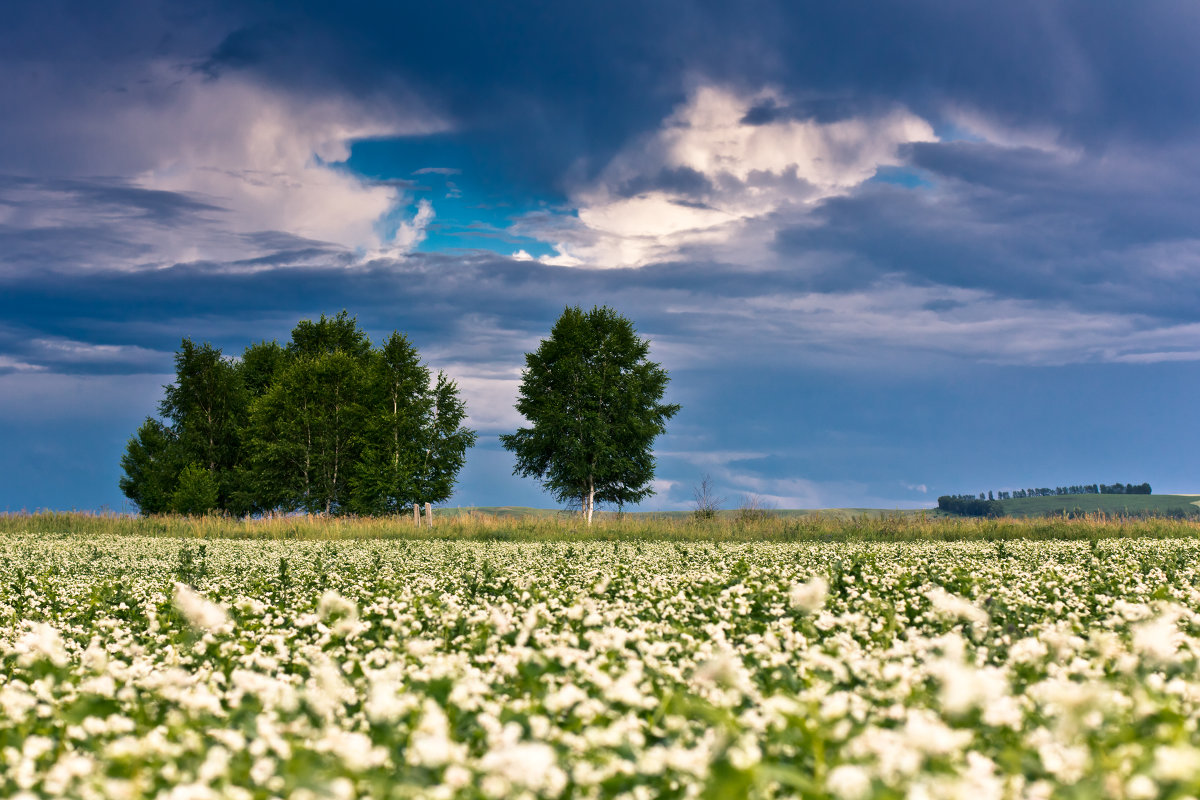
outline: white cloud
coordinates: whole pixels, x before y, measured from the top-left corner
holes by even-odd
[[[417,210],[411,220],[403,221],[398,225],[396,232],[387,243],[370,254],[369,258],[397,258],[411,251],[426,238],[428,226],[435,216],[432,204],[427,199],[420,199]]]
[[[109,223],[120,246],[98,248],[97,255],[66,266],[72,269],[144,269],[198,261],[228,262],[259,257],[267,250],[250,236],[261,232],[285,233],[296,239],[328,244],[351,253],[402,255],[420,243],[434,212],[427,200],[421,203],[414,218],[400,223],[391,235],[386,221],[409,201],[402,186],[365,179],[338,165],[349,157],[352,142],[365,138],[428,133],[446,129],[446,123],[412,100],[405,107],[318,96],[298,96],[263,86],[232,72],[215,79],[164,64],[152,64],[126,79],[131,91],[112,97],[106,105],[79,105],[67,130],[83,131],[71,169],[77,175],[118,175],[112,184],[176,193],[216,208],[191,210],[166,222],[139,215],[140,210],[74,196],[69,187],[29,188],[25,205],[2,204],[5,224],[44,229],[87,227]]]
[[[433,208],[424,205],[411,225],[402,225],[394,241],[381,241],[378,223],[402,200],[400,189],[392,185],[378,185],[330,165],[348,159],[350,142],[363,138],[431,131],[444,126],[427,116],[408,119],[347,100],[294,98],[233,77],[215,81],[191,80],[178,91],[169,113],[145,106],[130,111],[124,128],[141,131],[158,155],[136,179],[141,186],[206,196],[230,212],[222,221],[234,233],[274,230],[352,248],[410,247],[419,241]],[[164,139],[173,145],[164,150]]]
[[[1076,150],[1064,148],[1061,143],[1061,134],[1058,129],[1048,126],[1013,126],[1000,121],[976,109],[960,106],[948,107],[945,112],[946,118],[969,138],[979,139],[1005,148],[1030,148],[1050,153],[1069,154],[1077,154]]]
[[[520,377],[501,377],[485,374],[463,374],[463,368],[454,369],[455,379],[467,408],[468,416],[467,425],[481,432],[511,432],[528,423],[515,409]]]
[[[42,371],[47,368],[42,365],[33,364],[10,357],[11,356],[0,355],[0,371],[10,371],[21,372]]]
[[[905,143],[937,140],[929,123],[902,109],[877,117],[824,122],[808,119],[780,119],[757,125],[744,121],[754,106],[783,101],[776,92],[765,91],[753,96],[711,86],[699,89],[652,134],[634,142],[614,158],[596,182],[577,188],[571,199],[578,209],[578,219],[548,221],[544,215],[532,215],[517,226],[520,231],[553,243],[557,255],[541,259],[545,263],[573,266],[628,267],[669,259],[691,246],[721,246],[735,239],[747,223],[789,207],[806,208],[823,199],[845,193],[872,177],[881,166],[900,164],[899,148]]]
[[[39,357],[50,362],[75,364],[154,363],[156,367],[170,358],[169,354],[133,345],[101,345],[60,338],[37,338],[30,343]]]

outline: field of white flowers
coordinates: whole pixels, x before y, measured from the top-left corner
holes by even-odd
[[[888,544],[320,542],[192,541],[124,536],[94,537],[0,534],[0,797],[191,798],[518,797],[1093,798],[1185,798],[1200,792],[1200,572],[1200,544],[1193,540]]]

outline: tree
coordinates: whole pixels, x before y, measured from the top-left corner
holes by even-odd
[[[175,356],[176,381],[164,388],[164,399],[160,405],[160,414],[169,421],[176,437],[179,464],[196,463],[208,470],[218,488],[218,505],[225,507],[233,490],[234,474],[241,457],[241,433],[246,421],[248,400],[241,376],[235,364],[223,357],[221,351],[207,343],[196,345],[191,339],[185,338]]]
[[[174,510],[174,498],[180,476],[186,465],[195,464],[208,471],[218,494],[216,505],[225,509],[235,490],[241,451],[242,434],[247,412],[247,396],[237,366],[208,343],[198,345],[185,337],[174,357],[176,381],[164,387],[164,398],[159,405],[159,411],[165,422],[149,417],[129,441],[121,463],[124,474],[118,486],[145,513],[164,513]]]
[[[291,334],[291,340],[286,349],[290,355],[302,357],[314,357],[340,352],[344,353],[360,362],[366,361],[371,351],[371,344],[367,334],[358,327],[356,318],[349,316],[348,312],[344,310],[333,317],[326,317],[323,313],[317,322],[302,320],[296,325]]]
[[[442,502],[451,496],[458,473],[465,462],[465,452],[475,443],[476,433],[462,425],[466,417],[465,403],[459,398],[456,384],[440,372],[432,383],[429,368],[421,364],[419,354],[406,337],[395,331],[377,353],[371,364],[369,382],[369,408],[365,425],[367,441],[354,478],[355,509],[363,513],[398,513],[418,502]]]
[[[121,460],[123,475],[119,481],[119,489],[145,514],[161,514],[171,510],[172,498],[181,466],[178,462],[178,450],[174,431],[154,418],[147,418],[127,444],[126,451]]]
[[[710,475],[705,474],[698,485],[694,489],[693,493],[694,499],[694,510],[693,514],[696,519],[706,520],[715,518],[725,498],[717,495]]]
[[[516,456],[514,474],[537,478],[561,502],[576,501],[590,526],[596,502],[620,505],[637,502],[651,495],[655,463],[651,449],[654,439],[665,430],[665,423],[677,413],[680,406],[661,403],[669,378],[659,364],[647,360],[650,342],[637,336],[633,323],[605,306],[591,309],[566,308],[536,352],[528,354],[516,408],[531,425],[500,437],[504,447]]]
[[[458,473],[465,464],[465,452],[476,442],[476,433],[462,425],[467,415],[465,403],[458,395],[457,384],[440,371],[431,389],[432,413],[422,433],[426,458],[418,475],[417,488],[419,496],[430,502],[442,502],[452,495]]]
[[[243,385],[251,398],[263,396],[286,363],[287,353],[275,340],[270,342],[261,341],[246,348],[238,364],[238,369],[241,376]]]
[[[327,514],[343,510],[349,499],[349,484],[360,443],[359,426],[364,412],[360,401],[363,380],[362,367],[354,357],[341,350],[310,357],[299,357],[283,369],[269,390],[254,403],[251,415],[252,445],[255,471],[260,478],[259,493],[265,507]]]
[[[210,470],[199,464],[194,463],[183,469],[179,476],[176,488],[172,496],[171,510],[178,514],[193,516],[204,515],[216,509],[218,504],[218,486]]]

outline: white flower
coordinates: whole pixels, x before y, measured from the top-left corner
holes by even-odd
[[[865,800],[871,793],[871,778],[868,772],[860,766],[844,764],[836,767],[828,774],[826,781],[826,787],[830,793],[840,800]]]
[[[815,613],[823,608],[827,597],[829,587],[827,582],[822,576],[815,576],[808,581],[792,585],[789,591],[789,598],[791,607],[807,613]]]
[[[1047,656],[1048,648],[1046,644],[1036,637],[1026,637],[1015,642],[1009,649],[1009,661],[1015,664],[1029,664],[1039,662]]]
[[[949,619],[957,619],[981,625],[987,625],[989,621],[988,614],[971,603],[967,600],[952,594],[940,587],[936,587],[925,594],[932,604],[933,611],[936,615]]]
[[[230,627],[230,621],[228,613],[222,606],[207,599],[184,584],[176,582],[175,587],[174,602],[176,607],[191,626],[200,630],[214,632],[226,632]]]
[[[1156,749],[1154,763],[1154,775],[1162,781],[1179,781],[1190,780],[1200,774],[1200,751],[1188,745],[1179,745],[1175,746],[1161,746]]]
[[[511,784],[557,796],[566,785],[567,775],[558,767],[555,751],[549,745],[538,742],[505,743],[485,754],[479,763],[480,768],[492,776],[502,778]]]
[[[46,659],[57,667],[65,667],[70,661],[63,641],[58,631],[52,626],[43,622],[27,622],[29,630],[18,639],[15,649],[19,654],[18,662],[23,666],[28,666],[40,659]]]
[[[441,707],[431,699],[426,699],[423,706],[421,720],[411,736],[407,753],[407,759],[410,764],[434,767],[441,766],[449,762],[462,760],[465,755],[465,746],[454,742],[449,735],[449,721]]]
[[[1179,657],[1179,649],[1184,637],[1177,624],[1182,614],[1182,610],[1174,606],[1167,606],[1159,616],[1133,626],[1132,633],[1133,650],[1147,660],[1162,663],[1172,662]]]
[[[339,636],[346,636],[356,631],[359,613],[355,603],[332,590],[327,590],[322,596],[318,604],[317,613],[321,621],[332,624],[330,629],[333,634]]]
[[[1145,775],[1135,775],[1130,779],[1126,785],[1126,794],[1129,800],[1151,800],[1159,796],[1159,792],[1158,787],[1152,779]]]

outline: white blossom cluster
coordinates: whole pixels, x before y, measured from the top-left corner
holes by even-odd
[[[0,796],[8,798],[157,798],[161,800],[370,798],[875,798],[999,800],[1003,798],[1195,798],[1200,790],[1200,543],[1190,540],[895,544],[574,542],[204,542],[114,536],[89,540],[33,534],[0,536]]]

